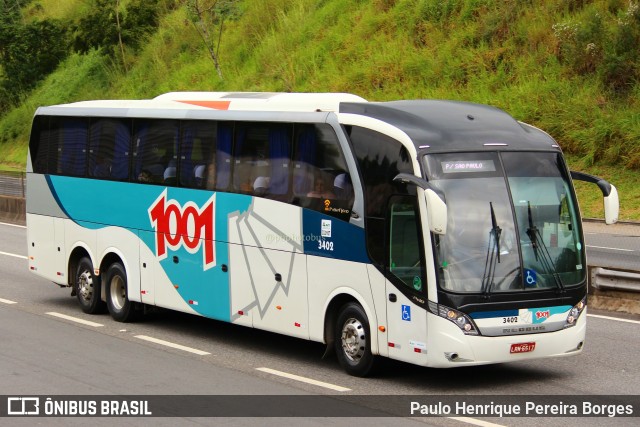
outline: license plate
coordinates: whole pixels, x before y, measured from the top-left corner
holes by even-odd
[[[534,351],[536,344],[535,342],[528,342],[526,343],[511,344],[510,354],[519,353],[523,353],[530,352]]]

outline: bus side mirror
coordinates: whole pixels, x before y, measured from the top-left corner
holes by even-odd
[[[605,180],[598,177],[581,172],[571,171],[570,173],[573,180],[578,180],[596,184],[603,193],[604,199],[605,223],[608,224],[613,224],[618,221],[619,211],[619,199],[616,187]]]
[[[431,189],[424,189],[424,195],[426,200],[428,220],[431,232],[442,235],[446,234],[448,213],[447,212],[447,206],[443,199]]]
[[[447,206],[441,191],[432,186],[429,182],[422,178],[414,175],[403,173],[399,173],[394,179],[394,181],[409,184],[415,185],[423,190],[424,195],[427,207],[427,214],[430,231],[436,234],[445,234],[447,227]]]
[[[611,185],[611,191],[609,195],[604,197],[604,201],[605,221],[606,224],[613,224],[618,221],[619,211],[619,201],[618,194],[617,190],[615,186]]]

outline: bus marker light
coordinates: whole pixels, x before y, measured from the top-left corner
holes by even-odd
[[[63,276],[63,273],[59,272],[55,273],[58,275],[56,276]]]
[[[147,291],[145,290],[141,290],[141,292],[139,292],[143,295],[146,295],[147,293]]]
[[[389,342],[388,341],[388,346],[393,348],[395,347],[395,343]]]
[[[198,302],[193,300],[189,300],[188,303],[191,305],[196,305],[197,307],[198,303]]]
[[[294,325],[296,327],[301,327],[301,324],[297,322],[295,322]]]
[[[386,330],[385,326],[379,326],[379,330],[382,332],[385,332]]]
[[[174,285],[174,288],[177,289],[179,288],[179,285]]]
[[[239,309],[238,314],[242,316],[243,314],[244,316],[244,313],[241,309],[240,311]]]
[[[282,307],[280,306],[276,306],[277,311],[278,310],[282,310]]]

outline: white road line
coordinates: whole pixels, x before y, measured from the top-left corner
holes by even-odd
[[[0,255],[10,256],[12,257],[24,259],[28,259],[28,257],[26,256],[0,251]]]
[[[0,303],[9,304],[17,304],[17,302],[1,298],[0,299]]]
[[[272,369],[264,367],[256,368],[257,370],[274,375],[298,381],[313,385],[322,387],[336,391],[343,392],[350,391],[351,389],[344,387],[320,381],[296,375]]]
[[[589,317],[599,318],[601,319],[612,320],[622,322],[637,324],[640,324],[640,321],[618,318],[607,316],[591,314],[586,315]]]
[[[48,312],[45,314],[60,318],[78,323],[89,326],[96,327],[101,327],[105,325],[101,324],[98,323],[94,322],[93,322],[67,315],[55,312]]]
[[[137,335],[134,337],[150,342],[181,350],[200,355],[208,355],[212,353],[204,351],[166,341],[151,337],[143,335]]]
[[[604,247],[600,246],[586,245],[587,248],[593,248],[610,250],[628,252],[635,252],[635,250],[618,248]]]
[[[498,424],[493,423],[486,421],[481,420],[468,417],[446,417],[446,418],[458,421],[465,423],[474,425],[482,427],[505,427],[505,426]]]
[[[15,224],[0,222],[0,225],[4,225],[9,226],[21,228],[26,228],[26,226],[19,225]]]

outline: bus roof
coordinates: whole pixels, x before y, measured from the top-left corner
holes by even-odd
[[[362,115],[378,119],[403,130],[413,141],[417,148],[434,152],[440,149],[448,151],[454,150],[465,151],[480,149],[494,150],[502,146],[506,149],[528,149],[539,150],[560,149],[555,140],[546,133],[534,127],[518,121],[504,111],[490,106],[465,102],[436,100],[410,100],[402,101],[359,103],[341,103],[339,112]]]
[[[355,95],[342,93],[264,93],[242,92],[171,92],[146,100],[102,100],[84,101],[54,106],[63,108],[110,109],[185,110],[212,110],[280,112],[337,112],[341,102],[359,103],[367,100]]]
[[[172,101],[194,106],[226,110],[265,111],[296,111],[300,112],[317,111],[338,111],[340,103],[345,102],[359,103],[368,101],[356,95],[344,93],[290,93],[248,92],[171,92],[156,97],[153,101]]]

